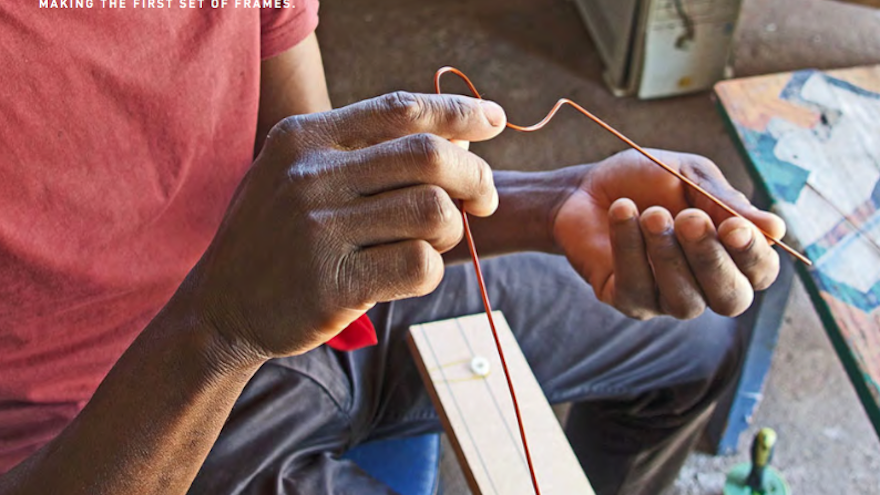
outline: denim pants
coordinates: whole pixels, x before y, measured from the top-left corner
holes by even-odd
[[[661,317],[644,322],[630,319],[596,299],[592,290],[562,257],[530,253],[488,259],[483,264],[492,307],[502,310],[550,403],[574,402],[565,431],[597,494],[657,495],[673,480],[710,415],[718,397],[737,375],[745,345],[732,320],[707,312],[690,322]],[[300,356],[273,360],[263,366],[245,389],[189,492],[200,494],[387,494],[392,492],[349,461],[338,459],[343,452],[366,441],[440,431],[441,425],[404,341],[409,325],[484,311],[471,265],[450,266],[440,287],[428,296],[379,305],[368,312],[378,331],[379,345],[352,352],[338,352],[324,346]]]

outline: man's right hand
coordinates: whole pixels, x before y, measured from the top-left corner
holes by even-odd
[[[235,359],[256,360],[303,353],[329,340],[376,303],[427,294],[439,284],[445,270],[441,254],[460,242],[464,229],[454,200],[460,200],[469,214],[489,216],[499,204],[491,169],[484,160],[454,144],[450,140],[481,141],[497,136],[507,121],[500,105],[461,96],[394,93],[325,113],[291,117],[280,122],[271,131],[259,156],[241,183],[212,244],[175,296],[221,337],[220,341]]]

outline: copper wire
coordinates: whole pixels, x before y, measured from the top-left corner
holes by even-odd
[[[475,271],[484,307],[496,346],[515,412],[519,431],[533,487],[536,495],[541,495],[530,451],[528,445],[521,412],[507,364],[492,314],[492,310],[485,285],[484,279],[470,228],[467,214],[462,206],[461,210],[464,227],[465,236]]]
[[[610,133],[680,180],[711,201],[728,213],[750,223],[771,242],[778,244],[780,248],[808,266],[812,265],[811,261],[803,255],[780,240],[775,238],[709,192],[670,166],[666,164],[617,130],[594,115],[573,101],[567,98],[560,98],[544,119],[536,124],[529,126],[520,126],[508,122],[506,127],[523,132],[531,132],[541,129],[552,119],[562,106],[568,104]],[[460,77],[467,85],[476,98],[483,99],[476,88],[465,74],[455,68],[447,66],[438,70],[435,75],[435,89],[440,95],[440,79],[443,74],[450,72]]]
[[[543,128],[556,114],[563,105],[570,105],[607,131],[686,184],[713,202],[727,212],[750,223],[770,241],[777,244],[784,250],[808,266],[812,264],[810,260],[780,240],[775,238],[716,197],[641,147],[611,126],[568,98],[560,98],[542,121],[530,126],[521,126],[507,122],[506,127],[522,132],[532,132]],[[541,494],[526,436],[522,416],[494,320],[479,260],[470,227],[467,214],[462,205],[461,210],[465,236],[475,271],[483,303],[500,359],[515,412],[525,455],[533,487],[536,495]],[[435,72],[434,83],[436,93],[441,95],[440,78],[447,73],[453,73],[462,79],[476,98],[483,98],[467,76],[455,67],[446,66]]]

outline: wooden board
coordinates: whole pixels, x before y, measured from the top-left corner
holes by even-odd
[[[789,230],[787,237],[815,263],[812,268],[798,267],[830,338],[845,367],[876,430],[880,433],[880,65],[827,72],[808,70],[728,81],[716,84],[715,92],[758,184],[763,187],[774,203],[774,210],[785,219]]]
[[[872,7],[880,8],[880,0],[837,0],[837,1],[854,4]]]
[[[438,411],[472,491],[476,494],[516,495],[534,493],[527,466],[513,406],[486,315],[479,314],[445,321],[416,325],[410,328],[409,343],[422,377]],[[522,413],[539,486],[543,495],[594,495],[593,491],[554,414],[501,313],[493,312]],[[483,378],[471,370],[472,359],[479,356],[488,361],[490,373]]]

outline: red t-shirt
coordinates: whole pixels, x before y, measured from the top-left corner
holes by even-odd
[[[57,435],[83,407],[112,365],[171,295],[211,241],[235,187],[252,160],[259,99],[259,61],[289,49],[313,31],[317,24],[317,0],[294,0],[293,9],[225,8],[181,9],[177,1],[165,9],[137,9],[127,0],[125,9],[102,8],[99,0],[89,9],[40,9],[38,0],[14,0],[0,4],[0,256],[0,473],[5,472]],[[362,319],[339,342],[354,346],[375,338],[368,320]]]

